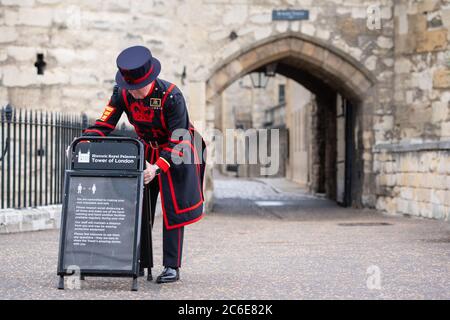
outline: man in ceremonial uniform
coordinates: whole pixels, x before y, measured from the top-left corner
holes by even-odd
[[[179,269],[181,265],[184,230],[184,226],[200,220],[203,216],[203,188],[206,146],[203,140],[190,123],[184,97],[179,89],[173,84],[158,78],[161,68],[160,62],[152,56],[150,50],[142,46],[135,46],[126,49],[119,54],[117,61],[116,85],[110,100],[102,115],[95,124],[82,132],[86,136],[105,136],[113,131],[123,112],[127,115],[129,121],[133,126],[139,138],[145,145],[146,167],[144,174],[145,191],[142,229],[140,266],[142,275],[144,268],[148,268],[148,276],[151,280],[151,262],[149,256],[149,237],[150,219],[147,208],[150,201],[153,222],[158,193],[160,192],[163,217],[163,261],[164,269],[157,279],[157,283],[173,282],[179,280]]]

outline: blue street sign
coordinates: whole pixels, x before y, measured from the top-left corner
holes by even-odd
[[[289,10],[273,10],[272,13],[272,19],[273,21],[286,20],[290,21],[297,20],[308,20],[309,18],[309,10],[293,10],[287,9]]]

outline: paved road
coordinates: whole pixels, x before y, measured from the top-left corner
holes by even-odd
[[[353,299],[450,299],[450,230],[448,222],[385,216],[373,211],[340,208],[330,201],[313,197],[299,190],[297,186],[282,179],[268,180],[239,180],[222,178],[215,181],[216,193],[215,211],[198,223],[187,228],[185,234],[185,252],[180,283],[161,285],[139,279],[139,292],[130,292],[130,280],[117,278],[88,278],[83,282],[81,290],[56,290],[56,269],[58,245],[58,230],[20,234],[0,235],[0,299]],[[161,217],[157,216],[154,234],[156,274],[161,271]]]

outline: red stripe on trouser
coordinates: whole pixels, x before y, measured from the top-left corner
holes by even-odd
[[[169,230],[164,225],[163,230],[163,265],[166,267],[171,267],[176,268],[181,266],[183,242],[184,231],[184,227],[176,228],[179,230],[173,229]]]

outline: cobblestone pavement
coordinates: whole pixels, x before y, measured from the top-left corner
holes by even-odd
[[[0,235],[1,252],[0,299],[353,299],[450,299],[450,230],[448,222],[400,217],[385,216],[370,210],[345,209],[337,206],[331,201],[314,197],[302,191],[294,184],[281,179],[239,180],[221,177],[215,180],[215,211],[198,223],[186,228],[183,264],[180,281],[174,284],[160,285],[139,278],[139,292],[129,292],[131,280],[120,278],[88,278],[81,282],[81,290],[57,290],[56,270],[59,232],[53,231]],[[154,276],[161,272],[161,215],[156,220],[154,235],[155,261]]]

